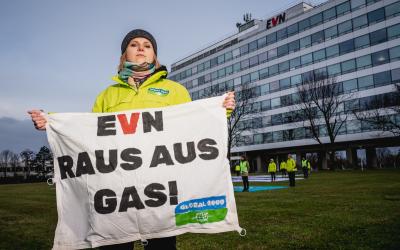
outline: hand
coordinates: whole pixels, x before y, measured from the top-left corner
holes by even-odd
[[[230,110],[234,110],[236,105],[234,92],[233,91],[231,92],[227,92],[223,103],[223,107]]]
[[[43,111],[41,110],[31,110],[27,112],[30,115],[36,129],[39,130],[46,130],[46,126],[47,120]]]

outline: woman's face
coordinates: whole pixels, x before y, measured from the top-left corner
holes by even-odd
[[[145,38],[138,37],[131,40],[126,50],[126,57],[127,61],[128,61],[141,64],[141,63],[145,62],[149,63],[153,63],[155,59],[155,55],[153,47],[150,41]]]

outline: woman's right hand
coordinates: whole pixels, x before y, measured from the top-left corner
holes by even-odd
[[[46,130],[46,126],[47,120],[45,116],[45,113],[41,110],[32,110],[28,111],[29,116],[30,115],[36,129],[41,130]]]

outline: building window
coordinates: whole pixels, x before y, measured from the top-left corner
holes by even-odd
[[[260,80],[259,79],[259,75],[258,71],[254,71],[256,72],[252,72],[250,75],[250,81],[253,82]]]
[[[276,32],[272,33],[268,35],[267,36],[267,44],[271,44],[276,42]]]
[[[257,55],[252,57],[249,59],[249,67],[252,67],[258,65],[258,57]]]
[[[390,61],[395,61],[400,59],[400,46],[399,46],[389,49],[390,59]]]
[[[240,55],[244,55],[248,53],[249,53],[249,48],[248,44],[246,44],[240,47]]]
[[[246,75],[241,76],[241,82],[242,84],[246,84],[250,83],[251,79],[250,81],[250,74],[246,74]]]
[[[279,41],[283,39],[287,38],[287,32],[286,28],[284,28],[282,29],[277,31],[277,40]]]
[[[281,73],[285,72],[289,70],[289,61],[285,61],[281,63],[279,63],[279,72]]]
[[[249,59],[245,59],[247,60],[244,60],[240,62],[241,67],[241,71],[242,70],[249,68]]]
[[[218,70],[218,78],[221,78],[225,76],[226,74],[225,68],[221,68],[223,69]]]
[[[264,111],[270,110],[271,109],[271,105],[270,100],[265,100],[261,102],[261,109]]]
[[[355,71],[356,69],[356,64],[355,59],[351,59],[341,63],[342,73],[343,74],[344,74]]]
[[[361,29],[362,28],[368,26],[368,22],[367,15],[362,15],[353,19],[353,30]]]
[[[326,56],[325,49],[323,49],[313,52],[314,63],[317,62],[324,60],[325,60]]]
[[[235,72],[239,72],[241,68],[241,64],[242,63],[238,62],[234,64],[233,67],[233,71]]]
[[[282,114],[275,114],[277,115],[272,115],[271,118],[271,123],[273,126],[282,124]]]
[[[374,86],[373,80],[373,76],[371,75],[367,75],[369,76],[360,77],[358,80],[358,86],[359,90],[363,90],[371,88]]]
[[[392,83],[396,83],[400,82],[400,68],[396,68],[398,69],[394,69],[391,71],[392,79]]]
[[[333,7],[329,9],[324,11],[323,14],[324,23],[325,22],[331,20],[335,18],[336,18],[336,9],[337,8]]]
[[[275,82],[271,82],[270,85],[270,92],[274,92],[279,90],[279,82],[277,81],[273,81]]]
[[[277,57],[277,49],[275,48],[268,51],[268,59],[271,60]]]
[[[350,32],[352,31],[352,20],[347,20],[349,21],[346,21],[342,23],[338,24],[338,30],[339,36]]]
[[[249,52],[250,52],[254,51],[258,49],[257,41],[253,41],[249,43]]]
[[[326,57],[327,59],[339,55],[339,45],[336,44],[336,45],[331,46],[326,48]]]
[[[277,108],[281,106],[281,101],[280,97],[275,98],[271,99],[271,107],[272,109]]]
[[[296,58],[290,60],[290,69],[293,69],[297,68],[301,66],[301,62],[300,57],[296,57]]]
[[[256,134],[252,136],[254,137],[253,138],[254,144],[262,144],[263,142],[263,134]]]
[[[262,116],[262,121],[263,127],[266,127],[271,125],[271,116],[264,116],[263,118]]]
[[[332,65],[331,65],[327,67],[328,74],[329,76],[333,76],[341,74],[341,68],[339,63],[336,64]]]
[[[312,53],[311,53],[301,56],[301,62],[302,66],[304,66],[312,63],[313,61]]]
[[[296,40],[288,44],[288,47],[289,53],[292,52],[298,51],[300,48],[300,44],[299,40]]]
[[[273,65],[269,67],[269,75],[271,76],[275,75],[279,73],[278,64],[274,64],[276,65]]]
[[[218,65],[218,58],[216,57],[217,58],[212,58],[210,61],[210,67],[212,68],[217,65]]]
[[[311,27],[321,24],[323,19],[322,12],[317,14],[316,14],[310,17],[310,25]]]
[[[308,37],[301,38],[300,41],[300,48],[305,48],[311,46],[311,36],[306,36]]]
[[[260,86],[261,94],[261,95],[265,95],[265,94],[269,93],[269,84],[265,84]]]
[[[354,45],[356,50],[364,48],[369,46],[370,42],[369,38],[369,34],[368,34],[361,36],[354,39]]]
[[[373,75],[374,83],[375,87],[383,86],[389,84],[391,84],[391,76],[390,71],[387,71],[383,72],[377,73]]]
[[[320,43],[324,41],[324,32],[323,30],[318,32],[317,32],[311,35],[312,45]]]
[[[291,86],[296,86],[301,84],[302,80],[300,73],[299,75],[292,76],[291,79]]]
[[[371,26],[374,23],[382,21],[385,19],[385,12],[384,8],[381,8],[374,11],[368,13],[368,21]]]
[[[372,54],[372,62],[373,66],[375,66],[387,63],[389,60],[389,55],[388,50],[384,50],[382,51],[376,52]]]
[[[362,69],[366,68],[371,67],[372,63],[371,59],[371,55],[366,55],[364,56],[363,56],[356,58],[357,69],[359,70]]]
[[[225,61],[229,61],[233,59],[233,55],[232,51],[228,51],[230,52],[226,52],[225,55]]]
[[[307,18],[299,22],[299,32],[300,32],[309,28],[310,28],[310,23],[309,18]]]
[[[223,54],[217,57],[218,65],[221,64],[223,64],[225,61],[225,55]]]
[[[351,0],[351,8],[353,11],[359,8],[360,8],[366,4],[366,1],[364,0]]]
[[[265,37],[261,37],[263,38],[259,38],[257,41],[257,44],[258,48],[262,48],[262,47],[266,46],[267,42],[267,38]]]
[[[229,75],[233,73],[233,66],[231,65],[225,68],[226,70],[226,75]]]
[[[286,78],[281,80],[280,81],[280,88],[281,90],[284,89],[290,88],[290,78]]]
[[[344,81],[343,84],[343,90],[345,93],[349,93],[352,92],[357,91],[358,87],[357,86],[357,79],[352,79],[350,80]]]
[[[388,28],[387,27],[387,32],[388,40],[396,39],[396,38],[400,37],[400,24],[399,24],[392,26]]]
[[[264,133],[263,135],[264,143],[272,143],[273,141],[273,139],[272,132],[267,132],[269,133]]]
[[[234,50],[233,49],[232,54],[233,58],[236,58],[240,56],[240,49],[238,48]]]
[[[325,34],[325,39],[327,40],[335,38],[338,35],[337,26],[335,26],[337,25],[333,26],[324,30]]]
[[[370,40],[371,46],[387,41],[387,36],[386,29],[382,29],[374,32],[370,33]]]
[[[279,142],[283,141],[283,132],[281,131],[276,131],[274,132],[273,133],[273,142]]]
[[[263,68],[265,69],[261,69],[259,72],[259,75],[260,79],[264,79],[268,77],[269,73],[268,75],[268,68]]]
[[[352,38],[351,40],[345,41],[339,44],[339,48],[340,54],[341,55],[354,51],[354,42]]]
[[[284,45],[283,45],[279,47],[278,48],[277,53],[278,57],[280,57],[288,54],[288,45],[286,44]]]
[[[400,2],[395,2],[397,3],[394,3],[385,7],[386,18],[387,17],[394,16],[399,14],[400,12]]]
[[[346,121],[346,125],[347,131],[348,134],[357,133],[361,132],[361,122],[358,120],[348,120],[350,121]]]
[[[289,37],[290,36],[298,33],[298,23],[294,23],[296,24],[293,24],[287,27],[287,31]]]
[[[258,60],[260,64],[266,62],[268,59],[268,53],[266,52],[264,52],[258,55]]]
[[[341,4],[336,6],[336,10],[337,16],[340,16],[345,14],[349,12],[350,12],[350,2],[345,2]]]

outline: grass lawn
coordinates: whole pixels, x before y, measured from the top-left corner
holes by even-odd
[[[295,188],[249,193],[236,193],[236,199],[240,225],[247,230],[247,235],[243,238],[235,232],[210,235],[198,234],[187,234],[178,236],[178,249],[200,249],[400,249],[400,170],[369,170],[364,172],[354,171],[313,173],[308,180],[298,180]],[[54,187],[50,187],[43,183],[36,184],[0,185],[0,249],[51,249],[57,218]],[[134,249],[144,249],[141,245],[137,244]],[[253,185],[267,185],[264,183],[249,183]],[[279,182],[275,185],[287,184]]]

